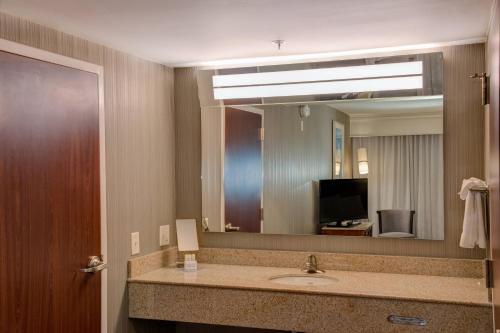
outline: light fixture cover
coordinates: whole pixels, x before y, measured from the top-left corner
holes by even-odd
[[[286,84],[265,85],[238,87],[218,88],[214,88],[214,99],[220,99],[260,98],[271,97],[296,96],[360,92],[386,91],[395,90],[422,89],[423,85],[422,75],[417,76],[410,76],[385,78],[337,81]]]
[[[359,173],[361,175],[365,175],[369,173],[368,161],[363,161],[358,163]]]
[[[215,99],[234,99],[296,96],[358,92],[367,92],[396,90],[419,89],[423,88],[423,61],[418,61],[407,62],[326,68],[298,70],[222,75],[213,75],[212,80]]]
[[[213,81],[213,87],[224,87],[247,86],[277,84],[324,81],[343,80],[351,79],[372,78],[403,76],[422,75],[423,71],[423,65],[422,61],[415,61],[411,62],[405,62],[385,64],[365,65],[341,67],[300,70],[251,73],[242,74],[220,75],[214,75],[212,79]]]
[[[367,152],[367,148],[359,148],[357,149],[358,161],[358,166],[359,174],[361,175],[365,175],[369,173],[368,158]]]

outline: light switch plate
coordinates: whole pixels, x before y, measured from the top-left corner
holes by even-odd
[[[162,225],[161,227],[160,225],[159,238],[159,244],[160,246],[164,246],[169,245],[169,233],[170,235],[169,225]]]
[[[139,254],[140,252],[140,245],[139,236],[139,232],[134,232],[132,233],[131,234],[131,253],[132,255]]]

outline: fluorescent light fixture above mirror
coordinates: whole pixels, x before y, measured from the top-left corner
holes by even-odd
[[[220,99],[260,98],[269,97],[313,95],[358,92],[386,91],[395,90],[421,89],[423,86],[423,80],[421,75],[416,76],[409,76],[385,78],[353,80],[303,83],[288,84],[262,85],[238,87],[214,88],[214,99]]]
[[[212,80],[215,99],[234,99],[297,96],[333,94],[398,90],[419,89],[423,88],[423,61],[417,61],[381,64],[298,70],[220,75],[213,75]]]
[[[352,79],[390,77],[398,76],[421,75],[423,71],[423,66],[422,61],[416,61],[412,62],[406,62],[385,64],[365,65],[316,69],[268,72],[225,75],[213,75],[213,87],[227,87],[278,84],[304,82],[327,81]]]

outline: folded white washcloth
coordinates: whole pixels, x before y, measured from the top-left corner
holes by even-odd
[[[473,248],[477,245],[481,248],[486,248],[486,240],[484,224],[483,207],[482,199],[480,193],[471,191],[469,190],[475,187],[487,187],[487,185],[484,181],[473,177],[468,179],[464,179],[462,185],[459,195],[462,200],[465,200],[465,208],[463,224],[463,229],[459,246],[465,248]]]

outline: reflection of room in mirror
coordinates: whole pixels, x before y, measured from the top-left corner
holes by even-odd
[[[422,96],[395,98],[336,101],[308,104],[308,115],[304,117],[303,104],[283,104],[202,109],[203,163],[203,215],[207,231],[243,232],[247,231],[274,234],[313,234],[432,239],[444,239],[443,168],[443,133],[442,96]],[[341,212],[334,212],[329,223],[321,220],[320,180],[367,179],[367,191],[358,193],[348,192],[335,194],[338,205],[328,203],[332,207],[340,207]],[[260,118],[254,132],[250,130],[250,142],[254,142],[254,149],[262,154],[262,160],[256,160],[242,141],[243,131],[229,128],[228,115],[237,111],[245,118]],[[367,199],[366,217],[352,206],[363,200],[363,194]],[[237,133],[238,147],[228,133]],[[262,131],[257,131],[260,126],[265,127],[265,139]],[[357,212],[349,218],[348,211]],[[243,120],[247,128],[250,120]],[[355,201],[349,196],[359,196]],[[235,214],[232,207],[237,207]]]
[[[382,57],[271,66],[202,70],[197,76],[200,103],[202,110],[202,204],[203,230],[217,232],[252,232],[272,234],[315,234],[393,238],[444,239],[443,158],[443,53],[435,52]],[[381,74],[395,84],[408,70],[420,80],[418,87],[411,88],[395,85],[389,89],[374,84],[371,88],[339,90],[334,88],[347,83],[363,85]],[[327,87],[312,94],[309,88],[319,86]],[[385,69],[396,69],[390,75]],[[328,192],[334,197],[321,197]]]

